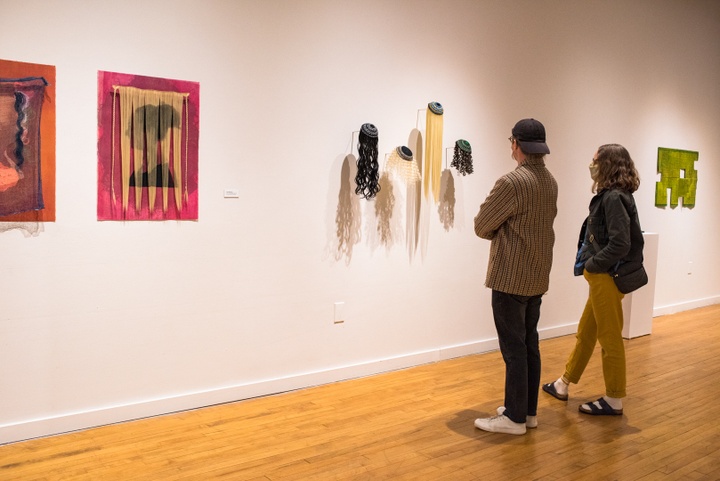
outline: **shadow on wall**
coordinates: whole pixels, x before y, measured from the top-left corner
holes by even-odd
[[[4,233],[16,229],[21,231],[25,237],[35,237],[39,236],[40,232],[44,232],[44,227],[43,223],[35,222],[0,222],[0,233]]]
[[[383,246],[388,250],[393,246],[395,240],[398,236],[398,231],[397,227],[393,221],[398,217],[393,215],[396,203],[393,183],[388,172],[384,171],[380,177],[379,182],[380,189],[375,200],[375,216],[377,223],[375,231],[377,235],[376,238],[376,243]]]
[[[456,201],[455,192],[455,182],[451,170],[445,169],[442,173],[441,180],[440,199],[438,207],[438,212],[441,223],[446,231],[450,230],[454,227],[455,215],[455,205]]]
[[[427,252],[429,230],[428,199],[422,196],[422,181],[419,181],[416,186],[408,184],[407,195],[407,208],[406,240],[410,262],[414,259],[419,245],[421,258],[424,259]],[[408,139],[408,146],[412,150],[420,172],[424,172],[424,141],[422,133],[419,129],[415,128],[411,132]]]
[[[340,177],[340,182],[335,219],[336,237],[336,245],[332,253],[335,260],[339,261],[344,258],[347,265],[351,262],[354,245],[360,242],[361,235],[361,216],[359,198],[354,192],[355,188],[353,180],[356,175],[353,171],[356,164],[356,157],[351,154],[344,157],[342,163]]]

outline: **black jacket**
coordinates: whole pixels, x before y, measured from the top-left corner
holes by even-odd
[[[575,266],[575,275],[581,275],[584,269],[591,273],[616,272],[621,274],[639,269],[642,264],[644,241],[634,198],[629,192],[617,189],[599,191],[590,202],[589,214],[582,227],[578,242],[578,250]]]

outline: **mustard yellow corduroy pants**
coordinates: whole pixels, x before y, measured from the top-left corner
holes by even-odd
[[[602,349],[602,366],[607,396],[621,398],[626,396],[626,366],[625,353],[622,335],[623,322],[622,301],[624,296],[617,288],[611,276],[606,273],[594,274],[584,270],[584,276],[589,285],[589,296],[584,310],[579,322],[576,338],[576,344],[567,362],[564,376],[566,380],[572,383],[578,383],[588,363],[598,341]]]

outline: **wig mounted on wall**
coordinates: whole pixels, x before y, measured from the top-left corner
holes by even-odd
[[[357,172],[355,180],[356,184],[355,193],[362,196],[366,199],[370,199],[376,196],[380,189],[379,182],[378,145],[378,130],[372,123],[366,123],[361,126],[359,137],[357,167]]]
[[[432,191],[434,202],[438,202],[440,194],[442,159],[443,119],[444,107],[438,102],[430,102],[428,106],[426,120],[425,159],[424,158],[423,179],[424,192],[426,199],[429,195],[429,191]]]
[[[460,174],[464,175],[473,174],[473,168],[472,151],[470,143],[466,140],[460,139],[455,142],[453,159],[451,163],[451,166],[457,169]]]
[[[412,150],[405,146],[399,146],[391,153],[386,165],[385,170],[393,177],[407,184],[420,181],[420,173],[416,161],[414,160]]]
[[[398,146],[390,155],[384,170],[389,173],[392,177],[405,184],[406,188],[406,211],[405,228],[406,244],[411,261],[414,256],[418,245],[419,237],[420,206],[421,198],[421,175],[416,161],[413,156],[413,151],[406,146]]]

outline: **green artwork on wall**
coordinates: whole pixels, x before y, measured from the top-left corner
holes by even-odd
[[[655,205],[659,207],[667,206],[668,200],[668,189],[670,193],[670,207],[677,207],[679,198],[682,198],[682,204],[686,207],[694,207],[697,183],[697,172],[694,167],[694,163],[698,160],[699,152],[665,148],[658,148],[658,159],[657,170],[661,176],[660,181],[656,183]]]

